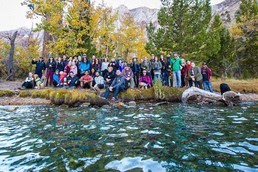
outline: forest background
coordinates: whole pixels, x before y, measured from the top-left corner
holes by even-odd
[[[251,78],[256,78],[258,73],[258,60],[257,56],[258,52],[257,32],[258,18],[258,5],[257,0],[241,0],[240,8],[236,14],[236,21],[229,27],[225,27],[219,15],[212,15],[210,1],[208,0],[173,0],[161,0],[162,6],[158,14],[158,19],[159,27],[155,28],[151,22],[147,27],[143,27],[134,22],[133,16],[128,15],[124,15],[118,29],[115,24],[119,15],[115,14],[112,8],[104,5],[94,6],[87,0],[24,0],[23,5],[28,6],[28,12],[27,17],[32,18],[37,16],[41,16],[41,22],[33,31],[35,32],[44,30],[43,45],[41,47],[39,37],[33,37],[31,33],[27,38],[18,44],[16,38],[19,33],[15,32],[11,34],[1,34],[0,39],[0,79],[4,79],[11,80],[24,78],[33,68],[31,64],[31,60],[43,56],[47,59],[50,55],[55,56],[66,54],[69,56],[76,56],[85,53],[90,57],[93,55],[99,56],[118,57],[120,56],[128,61],[135,55],[140,59],[151,54],[164,55],[170,54],[174,51],[180,52],[183,58],[192,60],[199,64],[204,61],[207,62],[212,69],[214,75],[218,77]]]

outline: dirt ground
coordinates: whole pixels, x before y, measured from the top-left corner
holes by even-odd
[[[23,81],[7,81],[9,82],[4,81],[0,81],[0,90],[17,90],[20,86],[21,88],[22,82]]]
[[[29,98],[31,97],[22,98],[17,96],[13,96],[11,97],[0,97],[0,105],[44,105],[52,103],[50,101],[50,100],[43,99],[39,98]],[[0,81],[0,90],[17,90],[18,92],[18,88],[21,87],[22,83],[22,81],[7,81],[9,82],[4,81]]]

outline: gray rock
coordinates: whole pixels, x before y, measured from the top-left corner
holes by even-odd
[[[136,107],[136,102],[134,101],[130,101],[128,104],[129,107]]]

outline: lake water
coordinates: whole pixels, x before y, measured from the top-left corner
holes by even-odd
[[[11,106],[0,107],[0,171],[92,171],[151,171],[155,172],[170,171],[258,171],[258,103],[248,103],[235,107],[219,107],[192,105],[183,108],[180,104],[159,105],[151,104],[140,104],[135,108],[96,108],[86,107],[74,108],[43,106],[19,106],[15,108]]]

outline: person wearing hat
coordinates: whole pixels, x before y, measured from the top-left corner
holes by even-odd
[[[210,68],[209,69],[207,65],[204,61],[202,64],[201,73],[203,77],[203,84],[204,90],[208,91],[213,92],[212,83],[211,85],[211,80],[212,72]]]

